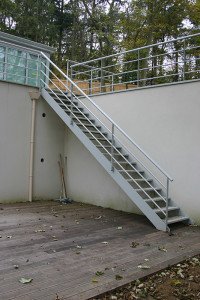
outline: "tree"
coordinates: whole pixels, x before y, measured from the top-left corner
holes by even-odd
[[[11,0],[1,0],[0,3],[0,30],[6,32],[12,32],[12,30],[14,26],[14,20],[13,16],[15,8],[15,3]]]

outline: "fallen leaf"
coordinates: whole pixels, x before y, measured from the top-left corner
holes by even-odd
[[[116,280],[120,280],[123,279],[123,276],[122,276],[118,274],[116,274],[115,277]]]
[[[93,283],[98,283],[98,280],[94,278],[92,280]]]
[[[182,274],[183,270],[181,268],[177,271],[177,275],[179,275],[183,280],[184,277],[183,272]]]
[[[14,269],[18,269],[20,267],[18,265],[14,265]]]
[[[173,286],[177,286],[181,285],[182,282],[180,280],[174,279],[175,280],[171,280],[171,285]]]
[[[19,279],[19,282],[23,284],[31,283],[33,279],[31,278],[23,278],[23,277]]]
[[[158,246],[158,250],[165,252],[167,252],[167,249],[166,248],[162,246]]]
[[[102,218],[102,216],[99,216],[95,218],[97,220]]]
[[[37,229],[39,230],[35,230],[35,233],[41,232],[45,232],[45,230],[43,229]]]
[[[117,296],[111,295],[110,299],[113,300],[117,300]]]
[[[132,248],[136,248],[139,244],[138,242],[132,242],[131,245]]]
[[[94,274],[97,276],[100,276],[104,275],[104,272],[100,271],[98,271]]]
[[[146,265],[138,265],[138,268],[143,269],[150,269],[150,266]]]

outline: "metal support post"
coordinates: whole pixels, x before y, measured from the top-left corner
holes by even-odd
[[[71,122],[70,122],[72,126],[73,124],[73,85],[71,82],[70,93],[70,97],[71,101],[70,106],[70,114]]]
[[[112,83],[111,87],[112,89],[112,93],[114,90],[114,75],[112,75]]]
[[[89,95],[93,94],[92,93],[93,87],[93,71],[91,70],[90,78],[89,83]]]
[[[140,85],[140,53],[138,49],[138,62],[137,75],[137,87],[141,86]]]
[[[101,76],[100,81],[100,92],[102,93],[103,92],[103,88],[102,88],[104,84],[103,85],[104,81],[103,75],[104,77],[103,70],[103,59],[101,59],[101,67],[100,78]]]
[[[114,165],[113,167],[114,159],[114,147],[115,143],[114,136],[114,125],[112,122],[112,134],[111,149],[111,171],[114,171]]]
[[[166,194],[166,220],[165,218],[166,224],[166,231],[168,231],[168,214],[169,200],[169,179],[167,176]]]
[[[184,38],[184,42],[183,57],[184,62],[183,65],[183,80],[185,80],[185,76],[186,64],[186,42]]]

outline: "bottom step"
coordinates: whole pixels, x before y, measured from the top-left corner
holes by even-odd
[[[175,217],[171,217],[169,218],[167,223],[169,224],[167,225],[180,222],[188,220],[189,222],[189,218],[187,217],[181,216],[177,216]]]

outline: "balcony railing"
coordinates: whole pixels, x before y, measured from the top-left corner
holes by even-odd
[[[114,92],[119,90],[123,90],[162,84],[177,83],[181,81],[200,79],[200,33],[199,33],[163,42],[127,51],[79,63],[71,61],[68,61],[67,68],[67,72],[76,83],[88,95],[109,92]]]

